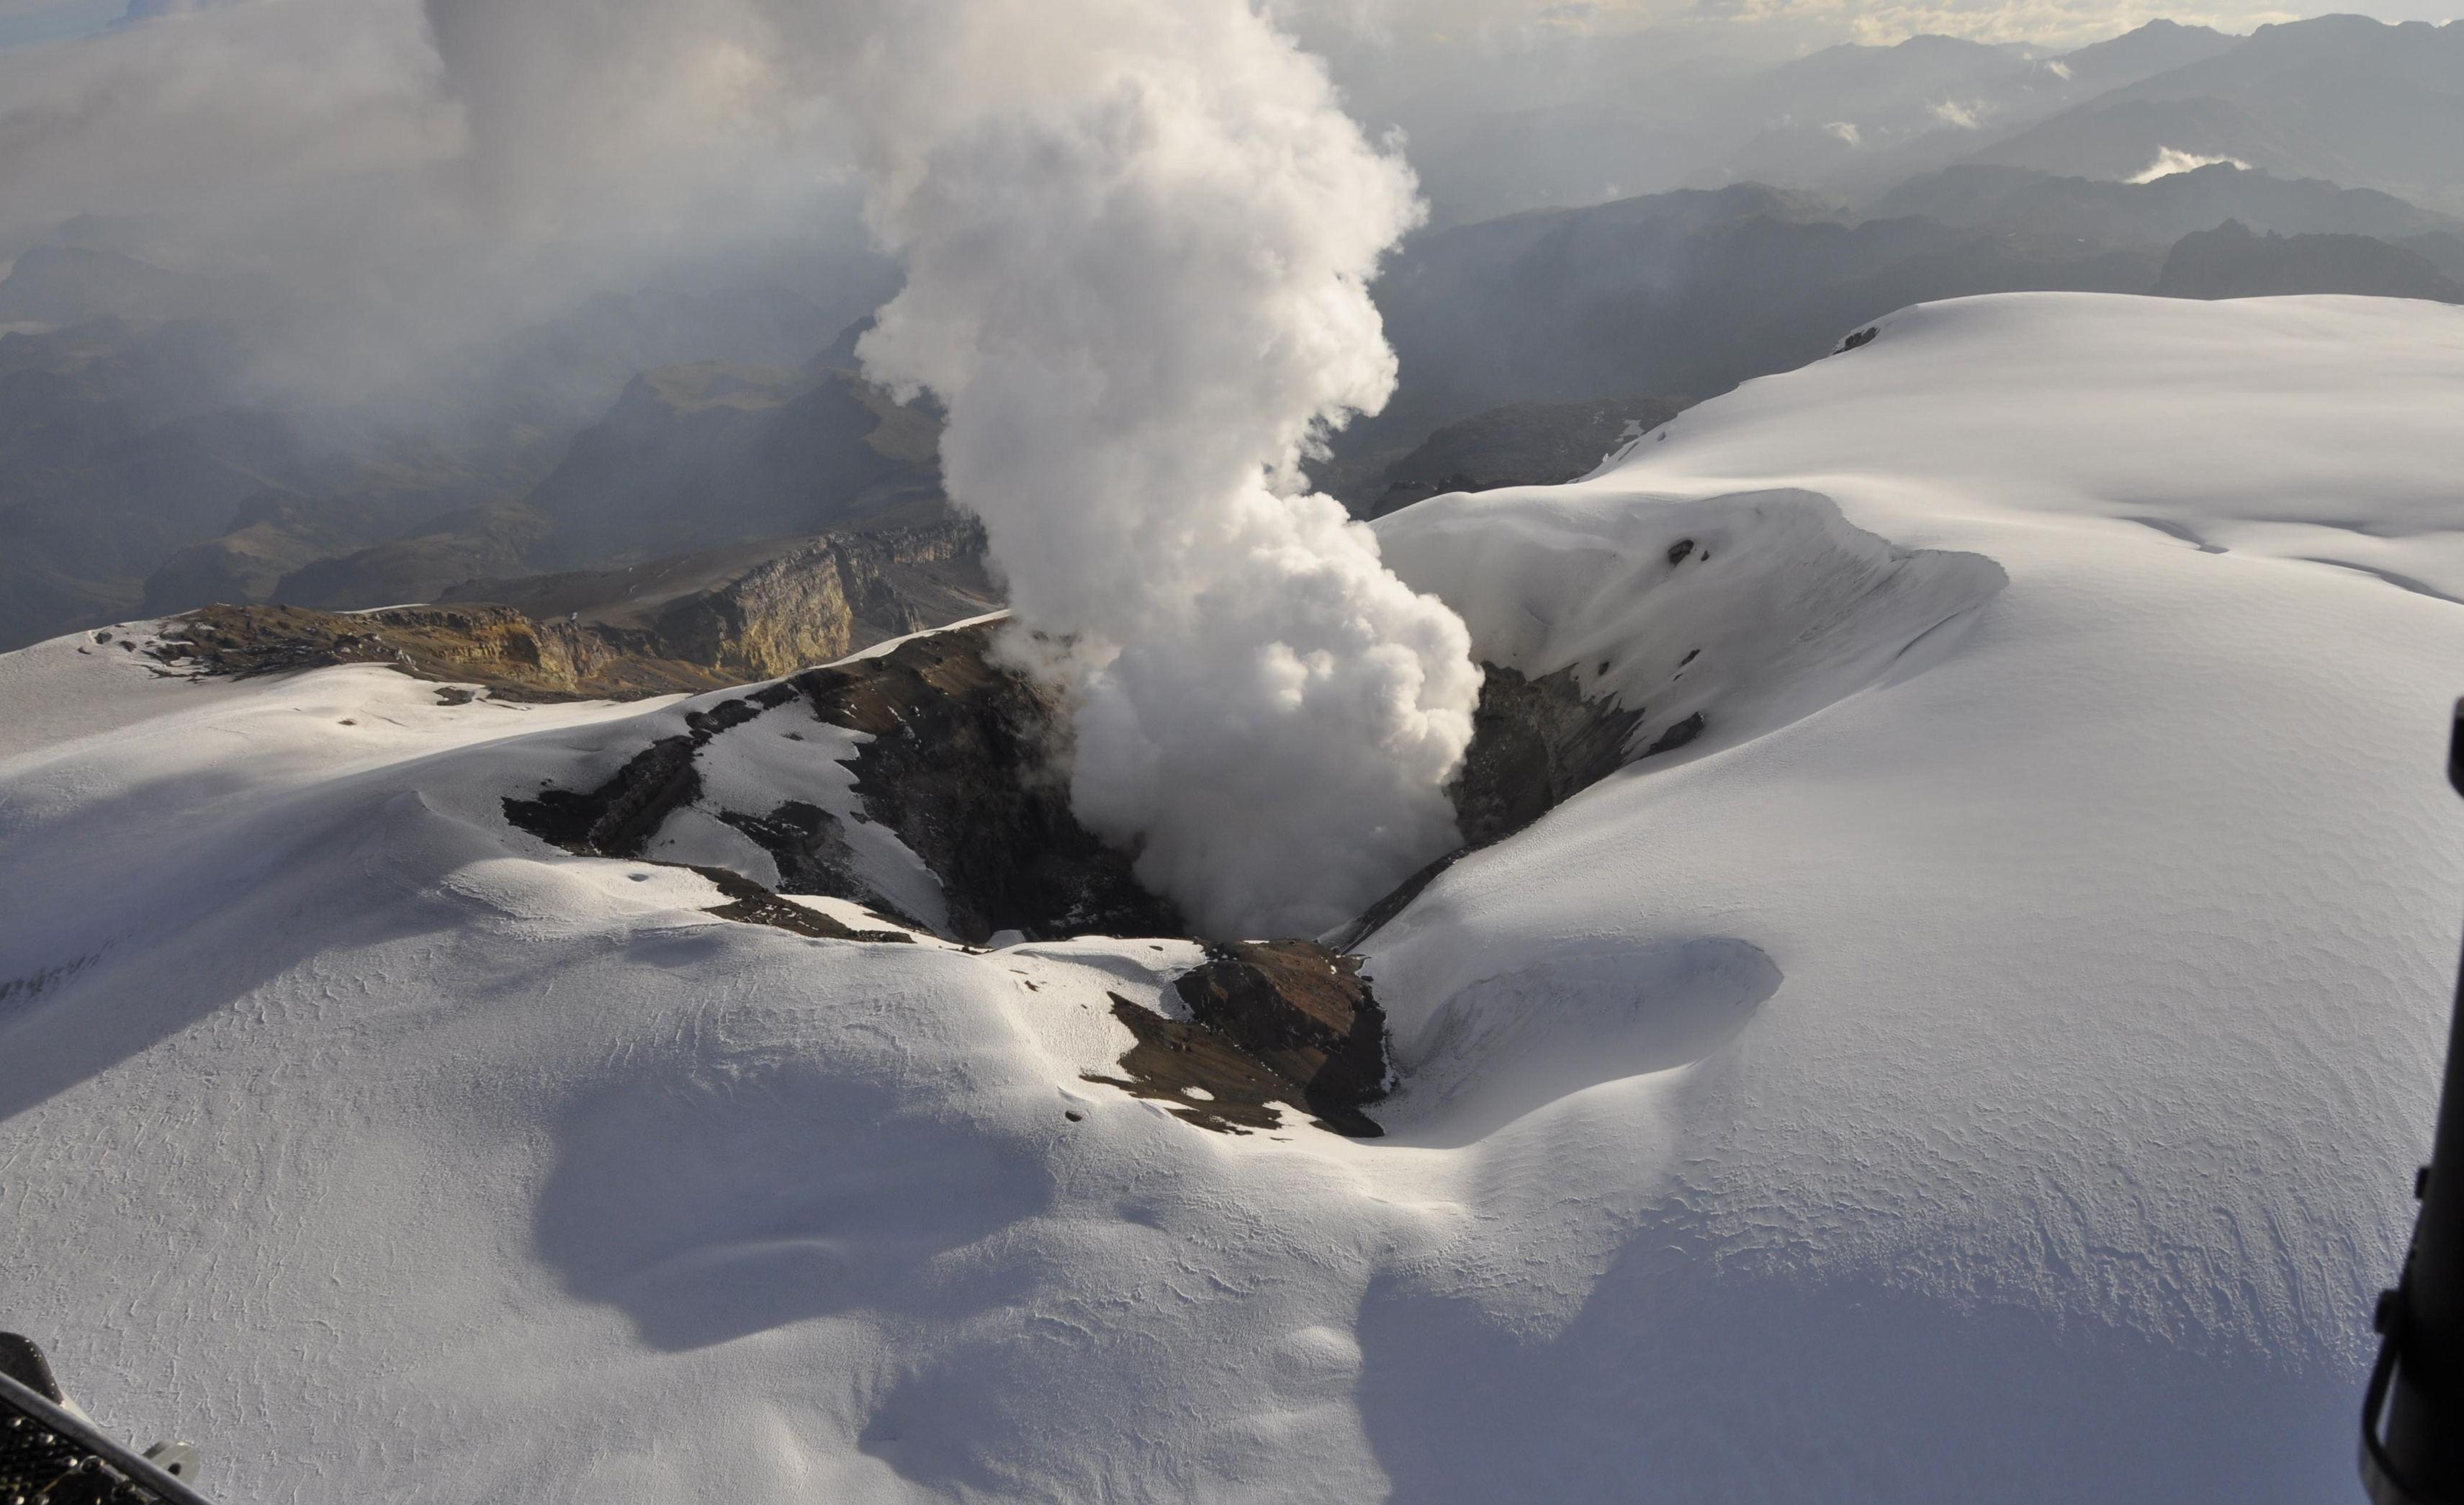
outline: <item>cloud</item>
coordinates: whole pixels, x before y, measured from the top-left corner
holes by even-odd
[[[859,348],[869,372],[941,395],[950,415],[941,452],[951,495],[982,516],[1023,631],[1012,651],[1075,702],[1072,788],[1076,810],[1096,830],[1138,850],[1137,871],[1215,936],[1313,934],[1350,918],[1458,840],[1444,787],[1467,744],[1479,678],[1461,620],[1381,566],[1374,536],[1327,497],[1295,494],[1300,462],[1328,425],[1383,406],[1397,372],[1367,289],[1380,258],[1420,213],[1410,170],[1345,117],[1324,71],[1238,0],[1045,0],[1036,5],[885,3],[787,27],[854,126],[876,228],[906,263],[908,282]]]
[[[0,52],[0,257],[77,216],[142,216],[159,231],[141,254],[189,270],[250,275],[288,295],[285,321],[255,330],[255,376],[276,395],[322,405],[427,400],[464,351],[607,293],[670,282],[691,286],[734,265],[860,265],[865,255],[848,165],[804,96],[766,59],[758,14],[728,6],[687,4],[601,26],[553,7],[511,6],[481,46],[465,11],[406,0],[233,0],[182,8],[75,40]]]
[[[1243,0],[235,0],[0,58],[0,238],[25,236],[68,214],[144,211],[177,227],[165,255],[260,270],[316,309],[293,379],[302,387],[405,372],[507,320],[750,243],[823,235],[860,188],[866,225],[907,274],[860,352],[878,378],[943,399],[948,489],[982,516],[1022,628],[1014,648],[1076,706],[1073,797],[1090,826],[1139,851],[1139,872],[1213,933],[1311,933],[1348,918],[1457,839],[1444,786],[1466,745],[1479,679],[1461,621],[1381,567],[1374,537],[1328,498],[1294,494],[1302,459],[1330,426],[1383,404],[1397,374],[1367,283],[1420,211],[1409,168],[1348,120],[1326,72]]]
[[[2224,156],[2195,154],[2170,147],[2161,147],[2157,156],[2146,168],[2125,180],[2130,183],[2144,185],[2162,178],[2211,166],[2226,165],[2239,170],[2250,170],[2250,164],[2239,159]]]

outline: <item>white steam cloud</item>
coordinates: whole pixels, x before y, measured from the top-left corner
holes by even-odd
[[[1299,463],[1325,429],[1383,405],[1397,374],[1367,283],[1420,211],[1411,172],[1348,119],[1323,68],[1246,0],[231,0],[78,42],[0,57],[0,243],[78,211],[169,217],[182,254],[252,272],[294,295],[297,386],[331,390],[394,369],[446,368],[440,355],[564,298],[635,285],[681,259],[846,232],[845,188],[860,189],[873,238],[903,264],[907,280],[860,352],[876,378],[946,404],[945,470],[953,498],[982,516],[1021,625],[1010,645],[1077,705],[1072,796],[1092,830],[1139,851],[1140,874],[1211,934],[1310,934],[1347,918],[1457,839],[1444,787],[1466,747],[1479,679],[1461,621],[1381,567],[1374,537],[1327,498],[1299,494]]]
[[[2123,181],[2135,185],[2145,185],[2163,178],[2196,170],[2210,166],[2226,165],[2239,170],[2250,170],[2250,163],[2231,156],[2198,154],[2167,146],[2160,148],[2158,155],[2145,168]]]
[[[1479,678],[1461,620],[1381,566],[1374,537],[1327,497],[1296,494],[1300,461],[1323,427],[1383,406],[1396,367],[1366,288],[1379,258],[1419,216],[1412,177],[1396,154],[1374,149],[1341,110],[1323,70],[1242,0],[982,0],[982,4],[882,5],[822,45],[858,65],[840,74],[840,97],[860,122],[875,228],[905,260],[909,281],[860,348],[869,369],[895,387],[935,391],[950,410],[942,455],[951,495],[984,518],[1036,670],[1059,678],[1078,703],[1072,790],[1077,811],[1098,833],[1140,848],[1139,874],[1211,934],[1309,934],[1344,920],[1457,839],[1445,786],[1468,742]]]

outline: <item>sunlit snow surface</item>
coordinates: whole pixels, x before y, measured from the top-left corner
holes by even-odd
[[[1489,655],[1645,705],[1644,741],[1698,709],[1708,729],[1453,869],[1367,947],[1410,1079],[1376,1143],[1308,1130],[1230,1140],[1081,1079],[1129,1043],[1105,995],[1153,1003],[1194,948],[1094,941],[987,952],[822,941],[705,917],[716,891],[682,870],[563,857],[503,827],[498,799],[604,773],[680,715],[656,707],[441,707],[430,688],[373,668],[211,686],[155,679],[133,655],[71,637],[0,658],[0,1323],[35,1333],[90,1410],[123,1433],[193,1439],[225,1500],[2312,1500],[2345,1496],[2370,1295],[2396,1270],[2464,901],[2464,810],[2442,780],[2446,715],[2463,671],[2464,310],[2340,298],[2211,304],[2050,295],[1933,304],[1887,319],[1874,343],[1701,406],[1576,486],[1434,499],[1379,524],[1389,561],[1463,609]],[[780,748],[724,743],[715,744],[729,778],[759,785]]]

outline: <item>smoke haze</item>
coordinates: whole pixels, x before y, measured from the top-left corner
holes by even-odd
[[[510,460],[435,504],[501,500],[485,482],[592,419],[639,367],[673,361],[800,362],[828,338],[803,325],[745,355],[773,303],[731,303],[737,350],[638,340],[536,422],[470,373],[517,366],[473,356],[605,293],[783,282],[822,329],[885,304],[857,354],[876,381],[941,402],[946,488],[981,518],[1018,615],[1009,649],[1076,706],[1072,793],[1089,826],[1139,852],[1141,874],[1213,934],[1316,932],[1348,917],[1456,839],[1444,786],[1466,747],[1479,681],[1461,622],[1382,568],[1373,537],[1304,482],[1300,466],[1347,420],[1383,408],[1398,374],[1370,287],[1383,258],[1436,203],[1426,266],[1470,266],[1483,239],[1445,260],[1444,229],[1518,211],[1765,181],[1878,201],[1898,186],[1996,151],[2030,169],[2118,179],[2223,161],[2299,177],[2345,148],[2267,159],[2235,138],[2104,136],[2106,92],[2218,56],[2237,39],[2175,26],[2071,63],[1964,42],[1802,55],[1844,34],[1883,41],[1926,27],[1989,38],[2105,35],[2138,13],[2079,4],[1588,6],[1400,0],[242,0],[146,3],[105,33],[0,51],[0,261],[59,234],[59,225],[253,303],[244,348],[254,389],[318,411],[489,409]],[[1566,283],[1579,257],[1529,268],[1505,258],[1492,296],[1448,297],[1437,272],[1389,297],[1396,327],[1431,391],[1465,371],[1501,383],[1483,402],[1628,392],[1632,359],[1581,385],[1507,372],[1500,340],[1453,338]],[[2464,208],[2444,139],[2392,115],[2371,187]],[[1601,306],[1661,271],[1674,237],[1652,255],[1606,255]],[[2274,74],[2182,121],[2268,122]],[[1457,415],[1436,394],[1387,416],[1404,445]],[[1679,356],[1765,349],[1733,321]],[[185,536],[132,563],[77,567],[134,582]],[[214,494],[194,504],[209,538],[243,498]],[[2301,119],[2377,119],[2300,98],[2283,107]],[[1578,308],[1561,349],[1600,332]],[[2321,26],[2298,47],[2343,47]]]
[[[933,389],[949,407],[942,459],[951,495],[984,518],[1036,670],[1058,678],[1078,702],[1072,795],[1097,831],[1140,849],[1139,873],[1212,934],[1308,934],[1340,922],[1456,840],[1444,786],[1466,747],[1479,679],[1461,621],[1381,567],[1373,537],[1328,498],[1296,494],[1300,462],[1325,426],[1383,405],[1396,374],[1366,283],[1419,212],[1409,171],[1344,117],[1322,69],[1239,0],[889,6],[817,43],[823,55],[855,60],[834,91],[861,122],[875,227],[906,261],[908,283],[860,347],[869,370],[900,389]]]
[[[260,2],[165,18],[73,50],[7,113],[12,203],[175,217],[189,258],[266,277],[319,309],[267,379],[302,387],[384,387],[522,310],[676,265],[851,230],[854,188],[873,241],[903,264],[906,283],[859,349],[869,374],[907,396],[930,389],[948,409],[942,464],[952,498],[981,515],[1016,611],[1013,651],[1074,704],[1073,799],[1089,828],[1138,852],[1140,874],[1211,934],[1309,934],[1342,921],[1457,839],[1444,786],[1466,746],[1479,678],[1461,622],[1381,567],[1373,536],[1328,498],[1302,494],[1301,462],[1330,427],[1383,405],[1397,375],[1367,284],[1422,210],[1398,147],[1374,146],[1343,111],[1324,69],[1243,0],[935,0],[846,4],[429,0],[423,9]],[[202,161],[140,149],[141,135],[226,144],[241,132],[265,175],[244,194]],[[147,167],[78,195],[80,166],[99,153]]]

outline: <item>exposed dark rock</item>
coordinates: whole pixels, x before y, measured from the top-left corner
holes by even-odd
[[[1837,353],[1843,353],[1859,348],[1873,342],[1879,335],[1879,326],[1870,326],[1850,334],[1841,341]]]
[[[1671,545],[1666,554],[1669,564],[1674,565],[1681,564],[1693,553],[1696,546],[1694,540],[1683,539]]]
[[[549,843],[585,856],[633,857],[667,816],[698,796],[701,782],[693,761],[697,742],[689,735],[657,740],[628,761],[606,782],[588,791],[547,789],[530,801],[507,797],[502,804],[509,823]]]
[[[1705,730],[1706,723],[1704,714],[1698,711],[1668,726],[1641,756],[1647,758],[1682,748],[1696,740]]]
[[[1488,666],[1474,718],[1474,737],[1453,795],[1464,842],[1471,848],[1485,847],[1520,830],[1550,809],[1623,765],[1627,741],[1644,716],[1643,708],[1621,710],[1606,699],[1585,699],[1571,669],[1534,680],[1498,666]]]
[[[993,629],[989,625],[920,637],[883,656],[806,672],[790,681],[823,719],[872,735],[855,762],[857,793],[870,818],[890,828],[941,878],[956,937],[978,942],[1005,928],[1038,939],[1088,934],[1182,936],[1188,927],[1172,904],[1141,889],[1131,871],[1132,856],[1110,849],[1075,820],[1063,776],[1049,764],[1055,748],[1064,745],[1066,719],[1048,691],[988,659]]]
[[[1623,443],[1668,421],[1688,405],[1683,398],[1639,395],[1573,402],[1519,402],[1441,425],[1415,448],[1373,475],[1354,479],[1329,475],[1335,495],[1363,516],[1380,517],[1434,495],[1519,485],[1559,484],[1588,474]]]
[[[891,830],[940,878],[954,938],[978,943],[1007,928],[1039,940],[1088,934],[1179,936],[1187,929],[1174,906],[1138,887],[1128,855],[1108,848],[1075,820],[1063,779],[1047,766],[1061,722],[1047,692],[988,659],[993,629],[988,626],[926,635],[883,655],[816,670],[688,714],[686,733],[654,741],[596,788],[504,801],[508,821],[552,844],[588,855],[636,857],[671,813],[700,797],[696,753],[712,737],[802,697],[822,719],[869,734],[853,762],[862,815]],[[781,893],[836,896],[896,915],[897,907],[858,878],[837,818],[811,802],[789,799],[766,813],[729,810],[719,817],[767,850],[779,866]]]
[[[1389,1078],[1384,1014],[1357,971],[1357,961],[1308,941],[1213,945],[1203,965],[1177,981],[1177,993],[1193,1017],[1175,1021],[1111,994],[1114,1017],[1131,1029],[1136,1042],[1121,1060],[1122,1077],[1088,1073],[1086,1079],[1169,1103],[1177,1116],[1202,1127],[1234,1134],[1279,1126],[1275,1103],[1307,1107],[1318,1126],[1354,1138],[1377,1138],[1383,1131],[1360,1110],[1387,1095]]]
[[[1270,1103],[1290,1101],[1300,1094],[1294,1085],[1271,1072],[1225,1037],[1197,1023],[1168,1019],[1112,993],[1112,1015],[1133,1032],[1135,1042],[1120,1060],[1121,1077],[1084,1073],[1083,1080],[1115,1087],[1133,1096],[1164,1101],[1176,1116],[1205,1129],[1237,1134],[1278,1127],[1282,1119]],[[1206,1096],[1192,1096],[1193,1088]]]
[[[355,663],[381,664],[420,678],[482,685],[498,697],[516,699],[632,698],[649,695],[715,689],[737,681],[694,664],[631,653],[568,622],[539,622],[506,606],[474,604],[440,607],[407,607],[348,615],[286,606],[211,606],[171,621],[153,655],[206,675],[249,677]]]
[[[699,796],[701,785],[694,755],[714,737],[797,698],[794,689],[775,683],[737,697],[686,713],[686,733],[656,740],[591,791],[546,790],[532,800],[504,799],[503,806],[508,822],[552,844],[586,856],[635,857],[668,816]]]
[[[716,885],[731,902],[706,912],[724,918],[771,926],[812,938],[872,942],[913,943],[913,937],[900,930],[855,930],[829,917],[782,898],[770,890],[727,869],[694,866],[690,869]]]
[[[844,896],[863,889],[854,874],[852,857],[837,817],[808,802],[790,800],[764,816],[726,810],[718,818],[751,838],[772,856],[779,869],[781,892]]]
[[[1359,1109],[1385,1096],[1389,1089],[1385,1018],[1353,959],[1307,940],[1211,945],[1205,964],[1178,979],[1175,988],[1196,1023],[1219,1033],[1298,1091],[1304,1102],[1329,1127],[1353,1137],[1374,1137],[1382,1132]]]
[[[1351,923],[1327,938],[1340,950],[1351,950],[1403,911],[1439,874],[1463,855],[1514,834],[1564,801],[1631,762],[1626,749],[1647,708],[1621,708],[1607,697],[1585,698],[1571,668],[1534,679],[1496,665],[1484,665],[1484,685],[1474,716],[1474,735],[1456,785],[1450,789],[1464,845],[1418,871]],[[1674,746],[1702,730],[1699,713],[1679,743],[1667,742],[1689,723],[1674,725],[1661,742]],[[1690,551],[1690,539],[1678,547]]]

